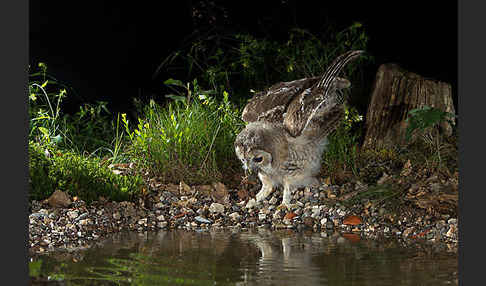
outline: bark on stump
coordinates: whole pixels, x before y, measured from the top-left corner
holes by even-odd
[[[410,110],[422,107],[427,105],[448,112],[455,114],[451,92],[451,85],[447,83],[425,78],[417,74],[406,71],[397,65],[391,63],[381,65],[378,69],[372,91],[371,102],[368,108],[366,119],[366,133],[363,147],[401,145],[406,143],[405,136],[407,125],[406,119]],[[452,132],[452,128],[447,122],[443,122],[440,126],[441,131],[449,136]]]

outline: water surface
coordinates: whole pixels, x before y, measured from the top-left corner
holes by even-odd
[[[247,232],[218,231],[214,232],[164,231],[142,234],[131,232],[117,234],[89,249],[75,254],[59,252],[34,258],[30,264],[31,276],[47,277],[51,280],[62,281],[61,285],[294,285],[376,285],[457,285],[457,254],[448,252],[447,248],[421,244],[405,247],[395,240],[377,241],[360,239],[356,236],[325,233],[282,231],[271,231],[263,229]]]

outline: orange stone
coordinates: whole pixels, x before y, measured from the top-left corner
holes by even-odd
[[[287,213],[284,217],[284,219],[288,219],[289,220],[293,219],[296,215],[295,213],[291,212],[289,213]]]
[[[345,233],[341,235],[343,236],[343,237],[351,242],[359,242],[360,240],[360,236],[358,234],[352,233]]]
[[[343,220],[343,224],[348,225],[358,225],[362,223],[362,222],[361,218],[355,215],[352,215],[347,217]]]

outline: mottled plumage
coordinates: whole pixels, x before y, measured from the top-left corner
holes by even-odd
[[[322,155],[327,144],[327,137],[338,125],[344,115],[343,104],[344,99],[341,90],[350,87],[351,83],[347,79],[336,77],[346,64],[360,55],[364,51],[350,51],[336,58],[321,77],[306,78],[289,82],[284,82],[273,85],[267,91],[259,93],[253,97],[243,110],[242,119],[249,124],[245,128],[237,137],[235,143],[236,154],[243,164],[244,170],[257,173],[262,183],[262,188],[256,196],[257,201],[263,200],[272,192],[275,186],[284,186],[283,205],[289,206],[292,191],[296,188],[318,184],[316,177],[320,169]]]

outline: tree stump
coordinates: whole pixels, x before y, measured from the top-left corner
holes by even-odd
[[[406,121],[410,110],[426,106],[437,108],[443,111],[455,114],[451,92],[451,85],[447,83],[425,78],[417,74],[405,70],[395,64],[382,64],[378,69],[373,86],[370,105],[369,105],[366,118],[366,133],[363,147],[401,145],[406,143],[405,138],[406,130],[408,125]],[[448,135],[452,134],[452,127],[446,122],[442,122],[440,125],[441,132]]]

